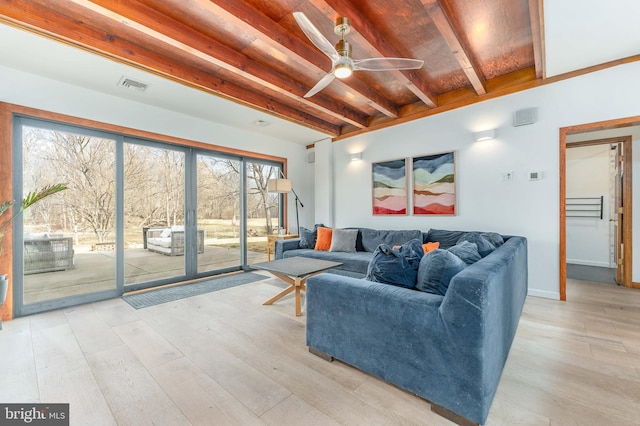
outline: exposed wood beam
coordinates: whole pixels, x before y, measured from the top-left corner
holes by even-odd
[[[432,20],[443,37],[446,43],[463,70],[469,81],[478,95],[482,95],[486,93],[485,81],[479,68],[470,54],[470,50],[462,39],[457,33],[451,22],[450,15],[443,7],[438,0],[421,0],[426,9],[429,16]]]
[[[87,0],[68,0],[73,3],[86,8],[91,11],[171,47],[188,53],[215,66],[233,73],[238,76],[258,84],[273,92],[309,107],[314,108],[323,113],[360,128],[364,128],[368,125],[366,117],[344,107],[338,107],[334,102],[330,102],[320,97],[311,100],[303,97],[307,89],[296,82],[254,61],[242,54],[224,45],[204,36],[190,28],[166,17],[143,5],[135,8],[129,4],[115,3],[110,0],[96,0],[96,4]],[[140,8],[146,9],[143,13]]]
[[[389,43],[384,42],[383,37],[376,31],[368,18],[364,16],[358,7],[351,2],[346,0],[309,0],[310,3],[332,20],[339,16],[344,16],[348,17],[355,31],[361,35],[364,42],[368,44],[368,48],[374,51],[379,55],[385,57],[410,57],[408,53],[396,51]],[[428,82],[418,70],[409,70],[407,71],[393,71],[389,72],[400,81],[423,102],[430,107],[437,107],[437,96],[430,88]]]
[[[198,4],[212,13],[240,28],[246,33],[252,35],[276,50],[287,49],[289,56],[293,57],[306,68],[324,73],[330,71],[330,60],[316,49],[310,49],[306,43],[306,39],[302,39],[286,30],[256,9],[243,1],[233,0],[193,0]],[[365,84],[356,79],[334,80],[339,84],[345,84],[365,99],[367,104],[389,117],[398,117],[398,107]]]
[[[299,109],[282,103],[268,96],[255,92],[248,92],[245,88],[197,69],[183,65],[178,66],[160,55],[130,43],[103,30],[89,27],[82,21],[69,18],[33,3],[34,2],[6,2],[0,11],[0,22],[42,35],[46,37],[126,64],[231,100],[256,109],[264,111],[290,121],[303,123],[309,127],[334,136],[340,133],[339,126],[320,119]]]
[[[528,0],[529,7],[529,11],[531,26],[535,68],[536,72],[536,78],[546,78],[545,62],[543,20],[543,0]]]

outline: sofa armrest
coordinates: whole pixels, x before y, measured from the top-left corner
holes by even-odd
[[[523,308],[528,288],[527,239],[522,237],[511,237],[506,242],[484,258],[465,269],[453,277],[440,308],[442,318],[452,341],[464,343],[457,355],[457,362],[465,366],[466,376],[460,376],[473,399],[481,402],[477,409],[476,418],[486,418],[511,346]]]
[[[291,238],[293,239],[280,240],[276,240],[274,245],[275,249],[275,259],[277,260],[283,258],[283,254],[285,251],[299,249],[300,238]]]
[[[146,230],[147,234],[147,238],[159,238],[164,230],[168,228],[150,228]]]

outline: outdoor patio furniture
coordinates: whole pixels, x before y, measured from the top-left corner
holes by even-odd
[[[24,237],[24,274],[30,274],[66,270],[72,268],[74,263],[74,259],[73,241],[72,237],[64,237],[60,234],[43,234],[41,235],[30,235]]]
[[[170,228],[151,228],[147,230],[147,236],[146,240],[147,246],[146,248],[150,251],[172,256],[177,256],[184,255],[184,226],[174,226]],[[198,229],[197,234],[197,253],[204,253],[204,229]]]

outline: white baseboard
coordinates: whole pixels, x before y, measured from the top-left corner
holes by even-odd
[[[574,259],[567,259],[566,262],[567,264],[571,264],[589,266],[610,268],[613,266],[610,266],[609,262],[601,262],[584,260]]]
[[[532,288],[528,289],[528,296],[531,296],[544,298],[556,300],[560,300],[560,296],[559,292],[554,292],[541,290],[531,289]]]

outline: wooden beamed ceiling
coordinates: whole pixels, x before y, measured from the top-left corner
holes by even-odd
[[[463,0],[184,0],[0,0],[0,21],[14,25],[235,101],[323,132],[338,139],[404,122],[529,87],[544,77],[544,57],[541,26],[541,0],[486,0],[474,2]],[[295,10],[303,12],[328,40],[335,44],[339,38],[333,31],[336,17],[347,16],[353,28],[346,38],[353,45],[353,59],[376,57],[405,57],[425,60],[424,66],[419,70],[374,72],[358,71],[345,80],[337,79],[316,95],[305,99],[306,92],[331,70],[331,60],[312,45],[298,26],[292,14]]]

